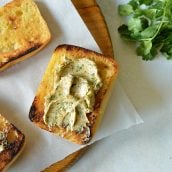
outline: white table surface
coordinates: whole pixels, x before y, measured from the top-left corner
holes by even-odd
[[[167,61],[164,57],[159,57],[151,62],[145,62],[140,59],[142,58],[137,57],[135,53],[135,46],[124,42],[120,39],[117,30],[118,26],[122,24],[124,20],[117,15],[117,6],[119,3],[126,2],[125,0],[97,0],[97,1],[101,8],[106,20],[110,33],[114,48],[115,55],[120,66],[120,72],[119,79],[125,91],[133,104],[145,123],[115,134],[92,145],[83,157],[69,170],[71,172],[78,171],[87,172],[87,171],[102,172],[171,172],[172,170],[172,108],[171,104],[172,100],[172,79],[171,75],[172,69],[172,61]]]

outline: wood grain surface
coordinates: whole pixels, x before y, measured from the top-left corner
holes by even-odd
[[[112,58],[113,54],[113,50],[110,37],[109,34],[106,23],[100,9],[95,0],[72,0],[72,1],[80,15],[90,31],[95,39],[101,50],[104,55],[111,56]]]
[[[113,57],[113,50],[110,37],[109,34],[106,24],[106,23],[100,9],[95,0],[72,0],[72,1],[83,20],[99,46],[103,54],[108,56]],[[88,146],[84,148],[71,154],[62,160],[57,162],[53,164],[49,167],[42,171],[45,172],[61,172],[66,171],[67,167],[68,168],[80,158],[89,147]]]

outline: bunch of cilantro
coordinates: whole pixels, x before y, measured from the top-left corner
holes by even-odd
[[[124,24],[118,28],[118,30],[122,38],[128,40],[137,42],[137,55],[142,56],[143,60],[150,60],[154,59],[158,52],[159,51],[164,54],[167,58],[168,59],[172,59],[172,0],[129,0],[131,1],[126,4],[122,5],[119,5],[119,14],[122,16],[128,16],[128,20],[127,25]]]

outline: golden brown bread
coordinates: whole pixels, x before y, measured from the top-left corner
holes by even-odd
[[[24,146],[25,142],[25,138],[24,134],[21,133],[15,126],[11,124],[1,115],[0,116],[0,149],[1,147],[0,154],[0,171],[2,171],[6,170],[9,166],[18,156],[21,152]]]
[[[7,68],[31,56],[42,49],[49,41],[51,37],[48,27],[41,15],[38,8],[33,0],[13,0],[13,1],[0,8],[0,71],[2,71]]]
[[[89,142],[96,131],[102,118],[103,113],[105,109],[107,101],[112,89],[114,81],[117,77],[118,67],[115,61],[102,55],[92,51],[83,48],[70,45],[61,45],[57,47],[50,62],[44,75],[41,83],[39,87],[32,105],[30,110],[29,117],[31,121],[41,128],[56,134],[78,144],[85,144]],[[46,125],[43,118],[44,114],[44,109],[45,97],[50,93],[53,88],[54,80],[55,80],[54,76],[54,72],[56,67],[59,63],[60,58],[64,56],[71,59],[88,58],[96,63],[98,71],[103,83],[103,85],[100,89],[96,95],[95,99],[95,103],[93,112],[88,115],[90,134],[88,135],[86,131],[80,133],[73,131],[69,131],[62,127],[50,127]]]

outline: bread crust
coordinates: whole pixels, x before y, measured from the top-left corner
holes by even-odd
[[[8,144],[2,152],[0,152],[0,171],[5,171],[19,155],[22,151],[25,144],[25,137],[23,133],[17,129],[14,125],[9,123],[1,114],[0,116],[1,126],[1,130],[5,131],[8,138],[9,133],[10,135],[9,137],[14,137],[12,142]]]
[[[13,0],[13,1],[0,8],[0,23],[3,27],[2,29],[0,25],[1,32],[0,43],[0,71],[2,71],[9,67],[30,57],[39,51],[46,46],[49,41],[50,41],[51,35],[47,25],[40,13],[38,8],[33,0]],[[29,11],[27,11],[28,6],[29,7]],[[29,23],[30,19],[32,21]]]
[[[95,133],[98,127],[103,115],[109,95],[112,89],[113,84],[117,76],[118,70],[118,66],[116,62],[112,59],[103,55],[84,48],[78,47],[71,45],[61,45],[56,48],[52,58],[48,66],[41,83],[39,87],[33,102],[30,110],[29,117],[31,121],[41,128],[56,134],[65,138],[75,143],[80,144],[85,144],[89,142]],[[59,57],[64,55],[67,57],[72,59],[83,58],[87,58],[94,61],[98,67],[98,71],[103,83],[103,85],[96,95],[95,100],[94,112],[87,114],[89,122],[90,135],[85,131],[82,133],[78,133],[75,131],[68,131],[64,128],[56,127],[49,128],[44,122],[43,118],[44,114],[44,97],[53,89],[54,77],[53,73],[56,65],[58,64]]]

